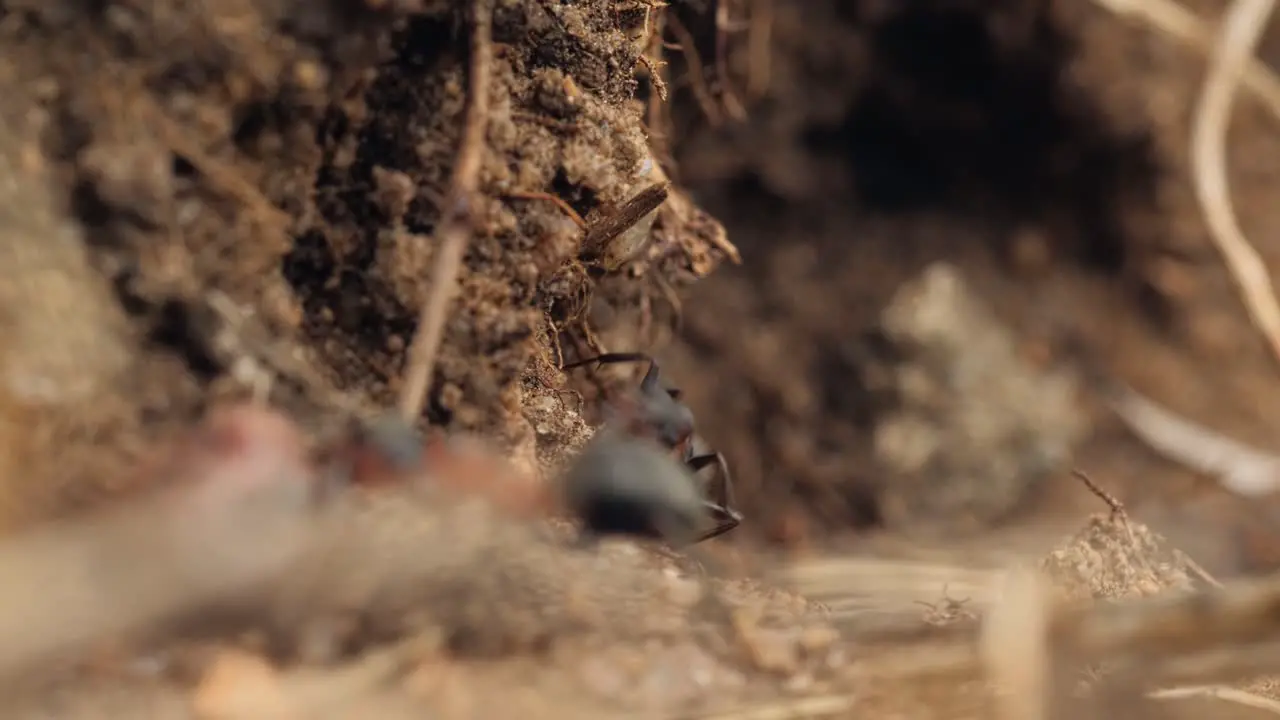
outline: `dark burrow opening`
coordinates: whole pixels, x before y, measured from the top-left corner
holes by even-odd
[[[1125,217],[1135,206],[1153,207],[1158,167],[1150,137],[1117,131],[1087,90],[1072,84],[1066,71],[1077,49],[1077,41],[1044,0],[1020,0],[1000,3],[908,1],[886,7],[870,0],[838,4],[834,14],[845,25],[834,32],[861,48],[862,65],[833,74],[828,61],[800,59],[813,66],[802,90],[792,88],[751,108],[747,127],[730,130],[749,155],[753,146],[795,145],[808,158],[842,161],[847,186],[831,188],[831,197],[805,198],[805,205],[851,206],[867,215],[904,216],[925,211],[996,219],[1008,225],[1037,224],[1046,226],[1057,255],[1107,275],[1119,275],[1133,258],[1126,241]],[[715,188],[692,188],[723,199],[733,212],[716,207],[745,252],[755,240],[755,233],[735,231],[735,223],[749,228],[759,215],[776,217],[777,197],[772,197],[767,184],[750,179],[759,170],[748,162],[735,177],[717,179]],[[794,111],[797,94],[818,106],[842,95],[844,111],[834,122],[820,113],[788,137],[776,137],[772,115]],[[676,137],[693,138],[706,131],[695,107],[676,107],[676,114],[695,128]]]

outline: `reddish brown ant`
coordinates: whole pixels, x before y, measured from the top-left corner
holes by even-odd
[[[693,474],[714,463],[720,470],[711,501],[698,494],[701,513],[709,513],[716,523],[712,528],[699,532],[681,533],[685,537],[665,539],[689,539],[689,544],[696,544],[728,533],[740,524],[742,516],[733,506],[732,480],[726,460],[720,452],[700,452],[693,412],[680,401],[680,389],[662,387],[658,364],[651,356],[641,353],[609,353],[563,365],[562,371],[594,363],[647,362],[648,366],[637,392],[606,406],[606,425],[613,425],[621,435],[654,442]],[[670,536],[659,518],[688,517],[690,503],[686,489],[678,486],[693,480],[682,473],[661,473],[652,467],[652,477],[624,475],[622,470],[605,461],[603,451],[621,452],[618,438],[600,448],[593,469],[609,477],[600,477],[594,489],[587,484],[578,489],[579,514],[595,534],[633,534]],[[651,487],[631,487],[640,482],[652,483]]]

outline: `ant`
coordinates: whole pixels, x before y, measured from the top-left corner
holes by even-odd
[[[709,513],[716,523],[712,528],[693,533],[689,544],[696,544],[724,535],[737,527],[744,517],[733,506],[732,479],[725,458],[717,451],[699,452],[693,412],[680,401],[681,390],[661,386],[658,363],[650,356],[642,353],[607,353],[565,365],[560,369],[567,370],[593,363],[597,365],[628,362],[644,362],[649,365],[636,393],[607,407],[608,418],[618,425],[582,465],[591,465],[598,475],[595,486],[578,485],[578,506],[585,522],[596,533],[667,535],[667,529],[658,526],[660,517],[688,516],[691,503],[698,506],[696,513]],[[658,466],[648,463],[649,476],[623,475],[628,472],[641,472],[640,467],[630,471],[617,467],[624,454],[644,455],[644,451],[634,448],[624,449],[618,434],[652,442],[686,469],[685,473],[659,472]],[[692,475],[713,464],[720,469],[713,499],[709,500],[697,493],[697,501],[689,501],[688,489],[696,490],[696,481]]]

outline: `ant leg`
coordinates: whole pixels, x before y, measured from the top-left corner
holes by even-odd
[[[562,371],[593,363],[600,364],[607,364],[627,362],[645,362],[649,364],[641,383],[641,390],[651,392],[657,388],[659,369],[657,363],[651,356],[644,353],[620,353],[607,353],[590,358],[580,360],[561,366]]]
[[[737,511],[714,502],[706,501],[703,506],[717,519],[716,525],[709,530],[703,532],[694,539],[691,544],[696,544],[719,537],[737,528],[743,519],[742,515]]]
[[[661,389],[659,385],[659,367],[656,361],[648,356],[648,366],[640,384],[640,388],[643,393],[652,393]]]
[[[718,480],[713,497],[716,503],[725,508],[730,508],[735,505],[732,484],[732,479],[728,465],[722,453],[714,452],[687,458],[684,463],[695,473],[712,464],[716,464],[719,469]]]
[[[579,360],[561,366],[562,370],[572,369],[594,363],[601,365],[628,362],[645,362],[653,364],[653,358],[645,353],[607,353]]]
[[[734,502],[731,477],[726,460],[720,452],[714,452],[688,458],[684,463],[695,473],[712,464],[718,465],[720,470],[717,486],[713,495],[714,500],[704,502],[704,506],[717,521],[716,526],[700,535],[694,542],[702,542],[719,536],[734,530],[741,522],[744,516],[733,508]]]
[[[723,471],[725,467],[724,460],[720,453],[709,453],[705,454],[688,457],[684,463],[695,473],[714,463],[719,464]]]

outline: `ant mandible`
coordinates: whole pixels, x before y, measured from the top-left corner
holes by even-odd
[[[680,401],[682,393],[678,388],[664,388],[660,382],[658,363],[645,353],[607,353],[561,366],[563,371],[594,363],[598,365],[629,362],[646,362],[648,366],[637,393],[620,402],[615,400],[607,406],[607,417],[625,434],[654,441],[694,474],[713,464],[719,468],[718,481],[714,486],[713,500],[702,499],[703,508],[716,522],[713,527],[694,536],[690,544],[697,544],[723,535],[733,530],[741,523],[743,516],[733,506],[732,480],[726,460],[719,451],[699,452],[693,412]],[[670,508],[649,507],[639,510],[652,514],[658,514]],[[636,493],[637,497],[645,497],[644,502],[655,503],[653,493]],[[598,532],[610,532],[612,528],[594,528]],[[675,503],[676,493],[673,488],[671,504]]]

